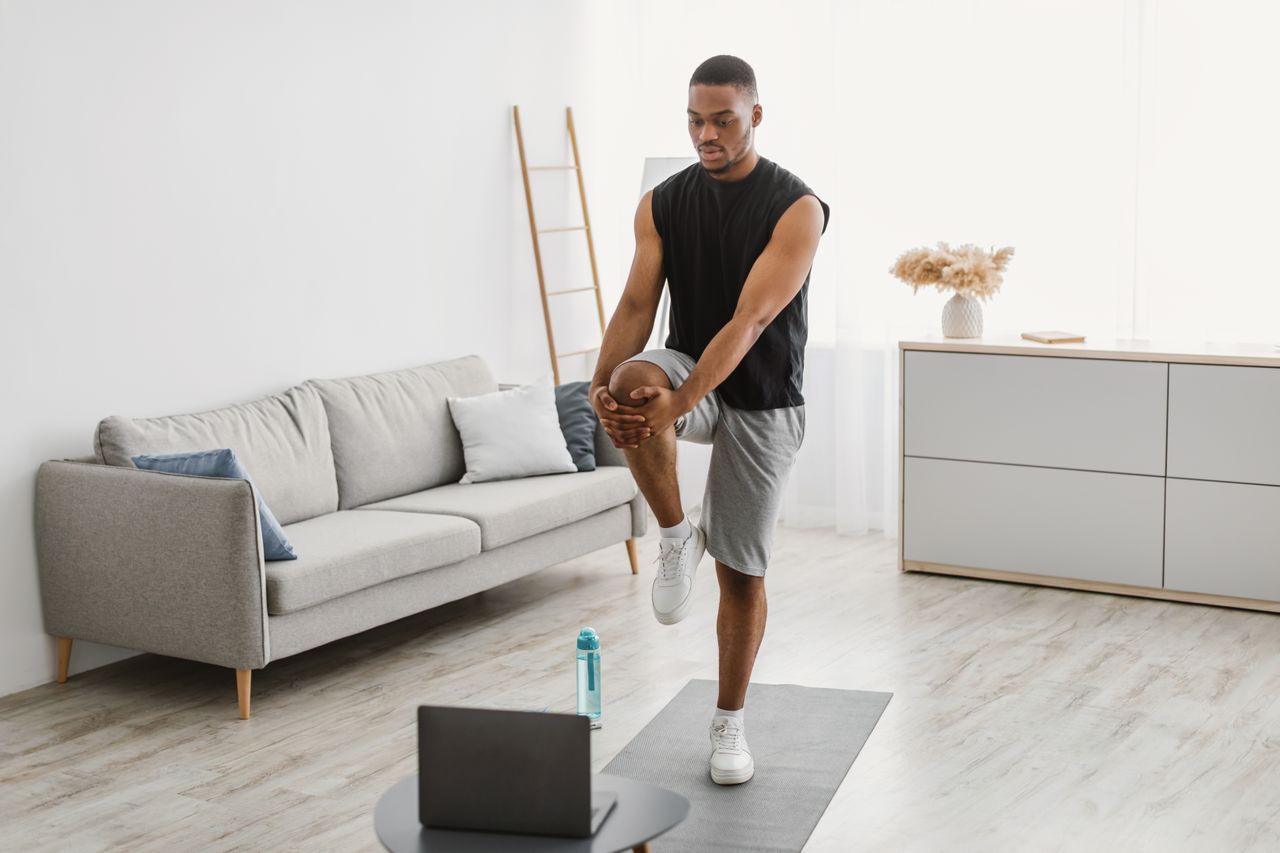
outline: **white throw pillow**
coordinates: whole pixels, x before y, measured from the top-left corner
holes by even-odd
[[[463,444],[466,471],[459,483],[470,483],[578,471],[560,428],[553,385],[543,382],[506,390],[465,397],[447,397],[449,408]]]

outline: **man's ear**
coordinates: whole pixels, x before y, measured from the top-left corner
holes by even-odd
[[[752,127],[758,127],[762,120],[763,114],[761,105],[757,104],[753,107],[752,118]]]

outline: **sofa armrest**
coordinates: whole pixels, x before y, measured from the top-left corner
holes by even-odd
[[[43,463],[36,476],[35,533],[45,627],[48,633],[242,669],[262,668],[269,658],[263,560],[256,492],[247,480],[191,476],[63,460]]]

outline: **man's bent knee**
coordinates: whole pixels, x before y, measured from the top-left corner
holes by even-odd
[[[657,386],[672,388],[670,379],[662,368],[652,362],[638,361],[626,361],[617,366],[611,375],[608,389],[611,396],[621,404],[633,406],[643,405],[648,399],[633,399],[630,394],[634,389],[646,386]]]

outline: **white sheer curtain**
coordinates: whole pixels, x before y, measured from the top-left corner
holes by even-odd
[[[944,293],[912,290],[887,272],[900,252],[939,241],[1017,247],[1002,290],[983,306],[987,333],[1015,333],[1032,328],[1065,328],[1098,338],[1280,342],[1280,282],[1267,253],[1280,224],[1275,201],[1280,184],[1280,122],[1272,105],[1280,60],[1269,41],[1280,28],[1280,3],[1239,0],[811,0],[793,3],[654,0],[628,8],[613,28],[639,43],[623,89],[636,92],[633,113],[660,118],[625,125],[643,151],[685,151],[684,90],[693,67],[716,52],[739,55],[755,67],[766,117],[756,135],[759,152],[799,175],[831,206],[832,218],[812,273],[806,382],[807,434],[784,503],[784,524],[835,526],[840,532],[897,534],[898,340],[939,332]]]

